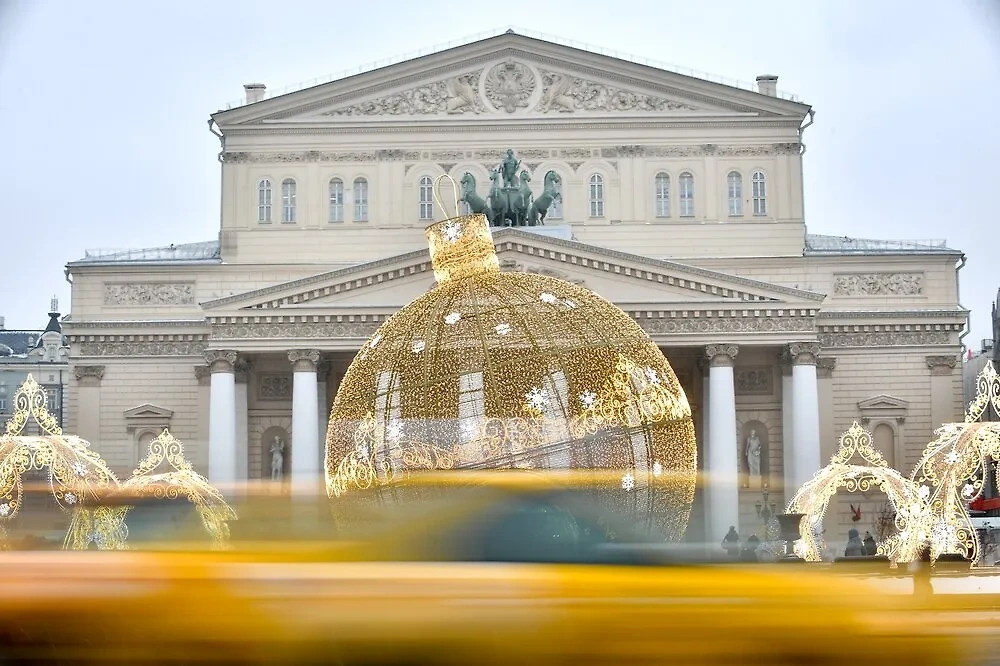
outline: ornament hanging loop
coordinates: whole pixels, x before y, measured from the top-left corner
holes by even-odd
[[[447,174],[442,174],[435,179],[432,192],[434,202],[444,214],[444,219],[448,219],[459,216],[460,192],[460,188],[458,183],[454,178]],[[439,191],[442,180],[447,180],[452,185],[454,196],[454,214],[450,214],[441,198]]]

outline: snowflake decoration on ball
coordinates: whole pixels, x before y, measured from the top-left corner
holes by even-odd
[[[554,304],[559,301],[556,296],[552,294],[547,292],[540,293],[539,299],[543,302],[549,304]]]
[[[653,476],[657,477],[661,476],[663,472],[663,466],[659,461],[655,461],[653,465],[652,470]]]
[[[968,500],[973,498],[975,494],[975,488],[972,483],[967,483],[963,486],[962,493],[962,497]]]
[[[77,498],[75,494],[70,492],[64,495],[64,499],[67,504],[72,505],[76,504]]]
[[[390,441],[395,442],[402,438],[403,430],[402,424],[398,421],[392,421],[386,429],[386,436]]]
[[[536,410],[542,410],[548,405],[549,401],[548,392],[545,390],[538,387],[533,387],[525,396],[530,406]]]
[[[956,464],[959,460],[960,456],[956,450],[952,449],[945,457],[945,461],[950,465]]]
[[[626,491],[632,491],[635,487],[635,478],[632,473],[626,473],[621,480],[621,485],[622,489]]]
[[[81,477],[85,477],[87,474],[87,470],[86,466],[79,462],[78,462],[73,465],[73,469],[77,476]]]
[[[2,503],[0,506],[0,517],[7,517],[10,513],[11,509],[11,505],[8,503]]]
[[[446,324],[451,325],[455,324],[461,320],[461,314],[458,312],[451,312],[445,316],[444,320]]]
[[[411,349],[414,354],[418,354],[422,352],[426,347],[426,343],[422,340],[417,340],[412,343]]]
[[[443,235],[449,242],[453,243],[459,239],[462,234],[462,230],[460,225],[454,221],[451,221],[442,228]]]
[[[649,382],[654,385],[659,385],[661,380],[656,371],[650,367],[645,368],[645,374]]]
[[[580,393],[578,397],[581,404],[585,409],[591,409],[595,405],[597,400],[597,396],[594,392],[590,391],[585,391]]]
[[[925,485],[921,485],[918,492],[921,499],[925,501],[930,497],[931,491],[930,487]]]
[[[512,327],[508,323],[504,322],[500,322],[495,328],[496,333],[499,335],[504,336],[510,333]]]

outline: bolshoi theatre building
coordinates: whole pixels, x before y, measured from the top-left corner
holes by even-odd
[[[760,76],[753,91],[508,32],[472,43],[279,96],[268,96],[263,85],[247,85],[245,102],[212,115],[210,127],[221,143],[221,224],[217,237],[198,243],[88,254],[69,264],[73,305],[63,327],[72,347],[67,430],[89,440],[115,470],[128,473],[164,426],[183,442],[196,467],[220,485],[271,476],[274,441],[284,444],[284,477],[310,484],[322,471],[326,421],[340,381],[358,350],[387,318],[435,284],[424,227],[447,216],[431,195],[433,182],[444,173],[461,183],[464,209],[479,213],[486,201],[501,269],[553,276],[584,286],[616,304],[644,330],[668,358],[691,404],[698,442],[698,467],[730,491],[709,512],[699,491],[689,532],[693,539],[719,540],[731,524],[745,535],[758,529],[762,512],[789,499],[785,487],[798,487],[828,461],[842,433],[856,420],[868,428],[889,464],[908,474],[936,426],[962,417],[961,341],[968,315],[958,302],[958,274],[964,255],[943,243],[859,239],[808,233],[803,202],[804,132],[814,119],[809,105],[777,93],[775,76]],[[834,531],[851,524],[844,505],[828,512]],[[880,500],[862,497],[863,523],[866,527]]]

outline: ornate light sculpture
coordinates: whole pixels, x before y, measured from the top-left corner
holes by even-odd
[[[935,561],[941,554],[958,553],[970,558],[974,564],[979,562],[982,553],[979,538],[968,511],[968,504],[982,495],[992,460],[1000,459],[1000,422],[980,421],[989,406],[1000,415],[1000,379],[992,362],[988,361],[977,378],[977,395],[971,404],[963,422],[945,424],[936,431],[936,438],[928,444],[914,470],[911,478],[922,485],[929,504],[927,530],[930,535],[931,557]]]
[[[633,320],[609,302],[585,288],[549,276],[501,272],[487,221],[483,214],[449,218],[426,228],[437,285],[387,320],[360,350],[341,383],[330,416],[326,450],[327,493],[333,498],[355,490],[396,483],[415,470],[516,468],[521,469],[590,469],[616,472],[616,487],[606,489],[677,539],[685,530],[694,494],[696,451],[690,407],[675,374],[659,349]]]
[[[887,465],[885,458],[872,446],[872,435],[856,422],[841,436],[839,449],[833,456],[829,465],[818,471],[814,477],[803,485],[789,503],[786,513],[804,513],[800,528],[801,539],[796,546],[797,555],[808,561],[818,561],[822,559],[819,531],[829,502],[839,489],[843,488],[850,492],[868,492],[875,488],[885,493],[896,512],[895,524],[898,532],[878,545],[878,554],[887,556],[894,563],[912,561],[928,535],[926,527],[928,511],[924,496],[928,490],[921,490],[918,484]]]
[[[102,458],[90,448],[86,441],[78,437],[64,435],[54,417],[48,412],[45,392],[30,374],[15,394],[13,403],[15,411],[7,423],[4,434],[0,436],[0,526],[12,520],[18,513],[23,503],[23,477],[33,471],[45,471],[51,494],[60,508],[69,511],[98,504],[98,500],[118,488],[118,480]],[[24,435],[25,429],[32,420],[40,432],[36,435]]]

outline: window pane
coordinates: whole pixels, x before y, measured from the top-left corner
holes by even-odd
[[[419,216],[421,220],[433,220],[433,184],[430,177],[425,176],[420,179],[419,186]]]
[[[668,174],[661,173],[656,176],[655,183],[655,191],[656,217],[670,217],[670,179]]]
[[[354,220],[358,222],[363,222],[368,220],[368,184],[365,179],[360,178],[354,181]]]
[[[760,171],[756,171],[752,177],[752,190],[754,215],[763,216],[767,214],[766,193],[766,177],[764,173]]]
[[[604,204],[603,177],[598,174],[593,174],[590,179],[590,217],[604,217]]]
[[[344,219],[344,189],[343,182],[339,179],[334,179],[330,181],[329,205],[329,222],[342,222]]]
[[[272,203],[271,194],[271,184],[269,180],[263,179],[258,184],[258,222],[271,222],[271,207]]]
[[[679,177],[680,197],[680,215],[686,217],[694,215],[694,180],[692,174],[685,172]]]
[[[296,184],[294,180],[290,179],[285,179],[282,183],[282,223],[294,223],[296,219]]]

